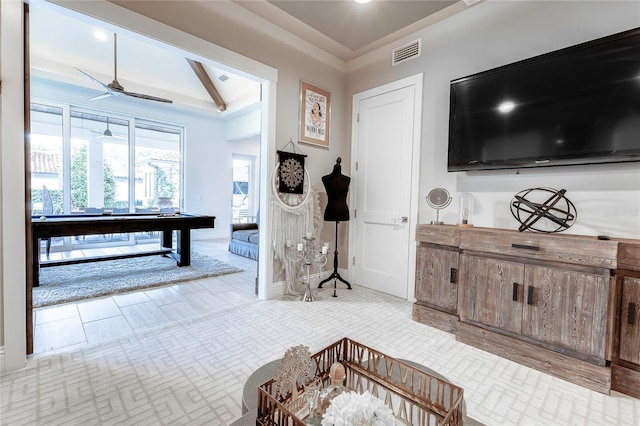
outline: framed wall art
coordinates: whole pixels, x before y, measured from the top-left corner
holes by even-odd
[[[300,128],[299,141],[305,143],[319,146],[329,148],[330,110],[330,93],[324,90],[303,81],[301,81],[300,120]]]

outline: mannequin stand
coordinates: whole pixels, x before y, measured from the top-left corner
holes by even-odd
[[[334,292],[333,297],[337,297],[336,291],[337,285],[337,279],[345,284],[350,291],[352,288],[349,282],[342,278],[338,272],[337,268],[338,268],[338,226],[339,222],[336,220],[335,235],[335,240],[334,263],[334,270],[330,276],[319,283],[318,288],[322,288],[323,284],[332,280],[334,280]]]

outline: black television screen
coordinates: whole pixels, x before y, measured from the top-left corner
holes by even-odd
[[[455,171],[634,161],[640,161],[640,28],[574,46],[452,81],[450,87],[450,102],[448,170]]]

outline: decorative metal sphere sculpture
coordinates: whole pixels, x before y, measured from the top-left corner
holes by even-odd
[[[566,189],[557,190],[550,188],[532,188],[520,192],[515,195],[510,204],[511,212],[514,217],[521,225],[517,230],[522,232],[527,230],[546,233],[562,232],[572,226],[577,217],[577,212],[574,205],[569,199],[565,197]],[[544,224],[552,226],[543,227]]]

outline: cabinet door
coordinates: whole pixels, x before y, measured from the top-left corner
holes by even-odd
[[[442,249],[422,245],[417,247],[415,297],[419,302],[423,302],[438,308],[442,308],[443,311],[453,314],[457,313],[458,286],[457,281],[457,275],[459,256],[457,251]]]
[[[620,329],[620,345],[619,358],[626,361],[640,365],[640,278],[624,277],[623,281],[622,290],[621,320]]]
[[[607,328],[606,324],[608,300],[609,280],[608,275],[598,275],[540,266],[527,265],[525,269],[525,293],[523,323],[523,334],[544,342],[562,347],[584,354],[602,359],[605,358]]]
[[[520,263],[463,254],[461,258],[461,274],[459,284],[460,293],[458,311],[462,321],[466,319],[517,333],[521,333],[522,315],[522,285],[524,277],[524,265]]]

